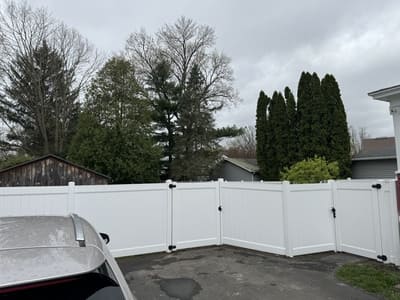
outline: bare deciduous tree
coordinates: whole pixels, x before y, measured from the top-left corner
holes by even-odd
[[[126,51],[129,58],[132,59],[137,69],[137,73],[142,77],[143,82],[147,81],[157,64],[164,60],[170,64],[174,80],[181,88],[183,94],[187,85],[188,76],[195,65],[199,66],[205,81],[203,89],[203,101],[206,101],[210,109],[215,110],[221,109],[225,105],[238,100],[238,96],[232,85],[233,81],[233,71],[230,65],[230,59],[225,55],[219,52],[213,48],[215,44],[215,36],[214,31],[210,26],[196,24],[193,20],[181,17],[177,22],[171,25],[166,25],[160,29],[154,37],[147,34],[144,30],[131,34],[127,42]]]
[[[224,151],[226,155],[230,157],[245,158],[256,158],[256,131],[254,126],[247,126],[242,129],[242,134],[235,138],[227,144],[226,150]]]
[[[362,146],[363,140],[369,137],[370,136],[368,132],[366,127],[362,127],[358,128],[358,130],[352,126],[349,126],[350,141],[351,149],[351,155],[354,155],[358,153],[362,150]]]

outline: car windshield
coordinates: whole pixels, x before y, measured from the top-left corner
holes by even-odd
[[[37,299],[84,300],[116,300],[125,299],[121,289],[115,281],[106,275],[96,272],[77,276],[62,278],[54,280],[29,284],[26,285],[16,286],[0,289],[0,299],[21,300]]]

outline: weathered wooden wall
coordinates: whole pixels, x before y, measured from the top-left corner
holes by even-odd
[[[85,169],[56,159],[57,158],[50,157],[42,160],[34,161],[31,163],[11,168],[0,173],[0,186],[49,186],[68,185],[68,182],[73,181],[78,185],[95,185],[108,184],[108,179],[102,176]]]

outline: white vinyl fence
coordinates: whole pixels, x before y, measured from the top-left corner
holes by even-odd
[[[0,216],[65,214],[76,213],[87,219],[100,231],[108,233],[111,237],[110,248],[115,257],[203,246],[225,244],[278,254],[292,256],[329,251],[342,251],[400,265],[399,223],[396,204],[395,181],[334,181],[318,184],[303,184],[248,182],[224,182],[220,180],[216,182],[188,183],[176,183],[170,182],[158,184],[84,186],[76,186],[72,183],[64,187],[28,187],[0,188]]]

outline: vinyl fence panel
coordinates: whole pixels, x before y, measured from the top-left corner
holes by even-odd
[[[335,250],[335,244],[334,223],[332,213],[332,192],[330,183],[324,183],[320,184],[294,184],[288,185],[289,192],[288,197],[287,213],[289,222],[288,224],[290,255],[301,255]]]
[[[166,251],[170,241],[170,236],[168,232],[168,219],[170,215],[168,208],[168,194],[170,191],[166,184],[143,184],[139,185],[112,185],[90,186],[75,186],[75,211],[94,225],[97,230],[104,232],[110,235],[110,244],[111,252],[116,256],[123,256],[155,252]]]
[[[176,187],[172,189],[172,236],[173,240],[172,244],[178,249],[197,247],[201,246],[216,245],[220,243],[220,214],[218,210],[219,202],[219,197],[218,182],[205,182],[203,183],[176,183]]]
[[[8,187],[0,188],[0,216],[6,216],[51,215],[65,215],[69,213],[69,201],[70,195],[68,186],[53,186],[51,187]]]
[[[270,184],[239,182],[222,182],[220,191],[222,207],[222,225],[223,243],[225,244],[278,254],[285,254],[282,190],[282,184]]]
[[[373,181],[341,181],[337,183],[337,197],[335,197],[335,206],[337,214],[337,228],[336,232],[337,238],[338,250],[341,251],[358,255],[375,259],[382,254],[381,236],[378,197],[378,191],[372,187]]]

